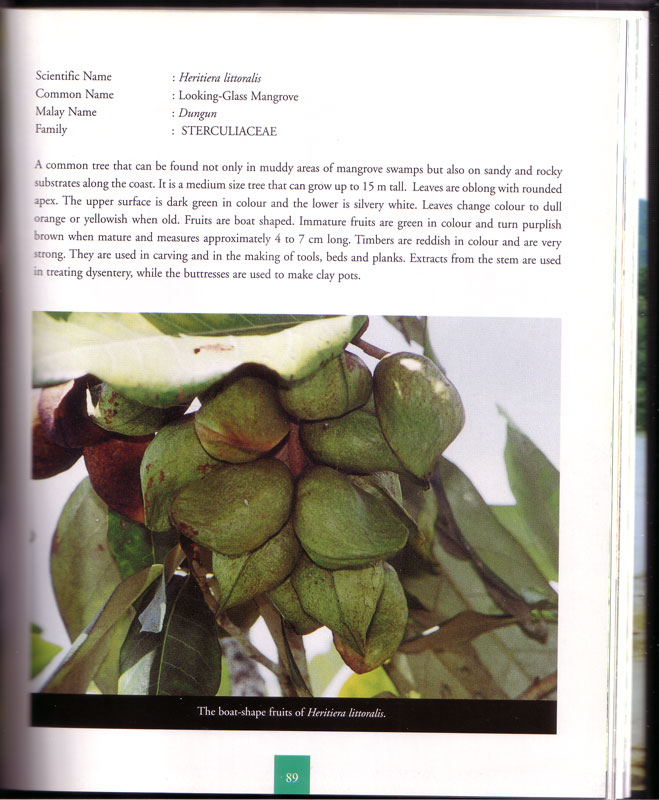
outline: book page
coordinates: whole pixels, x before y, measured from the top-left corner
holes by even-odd
[[[321,11],[171,11],[25,11],[8,13],[11,214],[12,396],[17,476],[11,511],[20,567],[13,577],[21,623],[11,627],[12,644],[22,655],[13,668],[11,778],[17,789],[63,791],[268,793],[298,779],[318,793],[505,796],[604,797],[608,778],[612,556],[617,536],[620,404],[614,355],[630,356],[616,331],[620,318],[622,161],[627,36],[643,15]],[[316,412],[294,397],[299,387],[342,358],[367,381],[362,397]],[[27,404],[31,384],[49,450],[31,484]],[[237,521],[250,511],[249,539],[237,547],[215,520],[238,496],[216,477],[240,488]],[[358,439],[349,457],[342,421],[377,428],[378,440]],[[295,593],[313,633],[283,611],[282,585]],[[212,642],[171,644],[209,616]],[[197,470],[164,491],[147,472],[151,466],[165,484],[177,470]],[[157,449],[173,434],[182,436],[173,464]],[[238,436],[233,408],[247,415],[254,401],[252,428]],[[63,397],[83,415],[65,429]],[[29,624],[32,628],[32,681],[28,681]],[[238,678],[235,646],[250,678]]]

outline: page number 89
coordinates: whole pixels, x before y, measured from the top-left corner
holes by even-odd
[[[310,757],[298,755],[277,755],[273,758],[275,762],[274,777],[274,786],[275,794],[286,794],[301,795],[310,793]]]

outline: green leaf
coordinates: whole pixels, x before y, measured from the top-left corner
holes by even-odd
[[[540,549],[536,547],[533,535],[530,531],[517,505],[508,505],[504,506],[489,506],[499,522],[505,527],[524,549],[539,570],[548,581],[558,581],[557,571],[554,565]]]
[[[52,541],[50,563],[53,590],[60,613],[72,643],[100,610],[112,592],[124,578],[144,567],[157,562],[160,551],[154,552],[155,562],[151,557],[150,533],[143,527],[111,511],[92,489],[89,479],[85,478],[74,491],[63,509]],[[94,677],[95,683],[103,693],[116,693],[119,674],[119,649],[133,617],[133,610],[128,608],[122,621],[116,625],[104,643],[107,653]]]
[[[50,567],[53,589],[60,614],[71,640],[74,641],[101,609],[112,592],[121,582],[122,576],[109,546],[108,537],[109,514],[107,506],[92,489],[89,479],[84,478],[68,499],[60,516],[51,546]]]
[[[504,455],[511,490],[517,502],[517,508],[522,524],[514,525],[513,533],[548,580],[558,580],[559,486],[559,471],[536,446],[515,424],[500,407],[500,412],[507,422],[507,437]]]
[[[164,334],[141,314],[72,313],[66,321],[54,319],[46,313],[36,312],[33,317],[33,380],[35,386],[55,384],[89,373],[108,383],[125,396],[147,405],[163,407],[185,403],[210,387],[243,363],[259,365],[276,372],[283,381],[298,380],[312,374],[328,359],[339,354],[364,325],[366,318],[342,316],[308,321],[268,335],[234,336],[173,336]]]
[[[215,619],[206,605],[196,582],[189,576],[175,575],[167,586],[167,609],[162,633],[141,632],[139,620],[134,620],[121,652],[121,671],[120,690],[122,694],[209,696],[215,695],[220,687],[221,669],[221,655]]]
[[[456,466],[445,458],[440,458],[439,471],[451,508],[461,532],[487,567],[521,597],[531,591],[549,600],[555,601],[555,593],[525,551],[511,534],[497,519],[466,475]]]
[[[69,317],[72,312],[54,312],[44,312],[56,320],[65,320]]]
[[[484,633],[465,643],[453,642],[453,651],[425,651],[414,654],[399,652],[385,668],[404,697],[483,698],[493,699],[519,696],[537,677],[552,674],[556,668],[556,627],[544,628],[545,642],[539,642],[524,631],[535,633],[533,612],[527,605],[525,615],[525,630],[514,624]],[[501,614],[501,608],[492,597],[488,577],[481,574],[464,545],[444,493],[436,497],[437,503],[427,503],[428,492],[415,492],[410,496],[411,483],[403,482],[403,490],[406,506],[417,518],[423,531],[430,535],[435,526],[442,548],[433,543],[433,555],[439,563],[440,574],[434,574],[408,558],[402,565],[396,564],[408,597],[410,611],[407,638],[417,636],[432,626],[442,624],[468,610],[485,615]],[[514,595],[510,595],[511,605],[515,606]],[[524,605],[519,597],[516,603]],[[438,489],[433,476],[433,486]]]
[[[127,577],[145,567],[158,563],[162,564],[168,552],[178,541],[179,537],[177,532],[172,529],[156,534],[148,529],[143,525],[127,518],[109,509],[108,518],[107,538],[110,548],[123,578]]]
[[[43,639],[41,635],[43,631],[39,626],[32,624],[31,629],[31,678],[33,678],[43,670],[62,649],[59,645],[54,644]]]
[[[339,691],[338,697],[349,698],[371,698],[385,692],[398,696],[398,691],[383,667],[379,667],[370,672],[362,674],[355,674],[350,676],[343,685]]]
[[[218,690],[217,689],[216,696],[228,697],[232,697],[232,685],[230,671],[226,659],[222,655],[221,666],[221,678]]]
[[[308,668],[312,692],[314,697],[321,696],[334,677],[344,665],[344,662],[332,643],[326,652],[317,654],[310,660]]]
[[[223,335],[263,335],[279,331],[306,321],[328,318],[323,315],[256,315],[234,314],[210,314],[188,313],[181,314],[167,313],[145,313],[141,314],[160,331],[169,335],[210,335],[214,336]]]
[[[102,694],[118,694],[118,683],[120,675],[119,662],[120,651],[135,614],[134,607],[127,607],[122,617],[115,623],[110,632],[106,637],[107,643],[107,653],[93,677],[94,684]]]
[[[434,351],[428,332],[428,320],[427,316],[418,317],[410,316],[385,316],[384,318],[394,327],[402,333],[408,344],[415,342],[419,344],[423,347],[423,354],[432,361],[444,372],[445,372]]]
[[[162,565],[155,565],[131,576],[118,585],[99,614],[77,638],[63,663],[44,688],[43,692],[73,694],[86,692],[89,685],[106,655],[109,646],[113,627],[124,619],[126,613],[145,590],[162,572]]]

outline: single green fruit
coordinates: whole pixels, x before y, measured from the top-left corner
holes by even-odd
[[[299,635],[305,635],[322,627],[322,623],[318,622],[305,612],[293,584],[292,575],[266,594],[287,623],[290,624]]]
[[[118,434],[128,436],[141,436],[153,433],[163,426],[169,420],[183,413],[185,407],[163,408],[151,407],[125,397],[107,383],[101,383],[90,387],[87,392],[87,412],[92,421],[105,430]]]
[[[282,406],[291,416],[304,420],[317,420],[338,417],[364,404],[371,394],[372,378],[367,366],[359,357],[352,353],[343,352],[336,358],[329,361],[308,378],[292,385],[279,389],[279,398]]]
[[[376,410],[382,431],[388,443],[404,467],[419,480],[427,480],[441,453],[455,438],[463,427],[465,419],[463,406],[458,392],[433,362],[424,356],[412,353],[402,352],[386,356],[379,362],[375,370],[373,387]]]
[[[313,466],[298,480],[293,520],[296,533],[305,551],[318,565],[331,569],[367,566],[392,555],[405,545],[408,535],[408,524],[394,504],[383,492],[368,491],[352,482],[346,475],[324,466]]]
[[[202,446],[214,458],[233,463],[241,463],[254,461],[274,448],[288,433],[289,421],[279,405],[276,389],[263,379],[245,376],[221,388],[212,398],[205,402],[195,416],[195,428]]]
[[[363,407],[335,419],[303,423],[300,427],[300,439],[303,447],[310,457],[315,461],[349,473],[366,474],[378,471],[388,470],[395,471],[404,469],[388,444],[382,432],[375,412]]]
[[[214,551],[230,556],[236,556],[255,550],[283,527],[290,515],[293,498],[293,478],[285,464],[275,459],[263,459],[250,464],[222,465],[202,479],[189,484],[180,491],[173,501],[170,512],[171,521],[180,533]]]
[[[200,478],[221,465],[202,448],[195,431],[194,418],[191,414],[161,428],[145,450],[141,464],[140,473],[145,512],[145,524],[151,531],[167,531],[171,525],[169,515],[170,507],[176,494],[186,485]]]
[[[383,562],[359,569],[328,570],[318,566],[303,556],[296,567],[291,580],[304,611],[310,616],[328,627],[344,641],[349,642],[351,647],[360,654],[365,651],[368,630],[384,586],[384,571]]]
[[[263,545],[252,552],[239,556],[230,557],[214,552],[212,558],[212,567],[219,586],[219,612],[245,602],[278,586],[291,574],[300,553],[300,545],[294,533],[292,524],[288,522],[280,532],[266,541]]]
[[[373,670],[392,657],[400,645],[404,634],[408,616],[408,608],[404,592],[395,570],[385,562],[382,589],[366,635],[365,644],[361,650],[354,648],[349,639],[342,637],[339,632],[334,631],[334,644],[345,662],[354,672],[361,673]]]

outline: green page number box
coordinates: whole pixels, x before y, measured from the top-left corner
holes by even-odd
[[[304,755],[274,755],[274,794],[297,794],[302,795],[310,793],[310,756]]]

